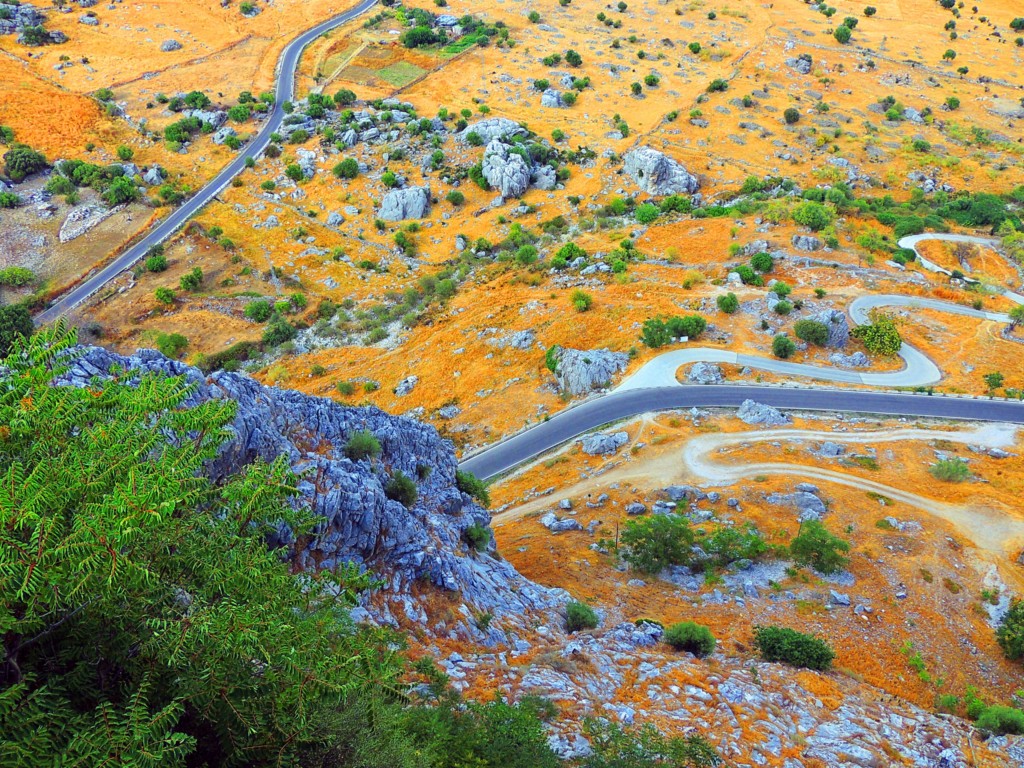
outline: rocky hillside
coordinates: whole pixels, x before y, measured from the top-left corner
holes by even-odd
[[[191,404],[215,398],[228,398],[239,404],[232,432],[210,472],[214,478],[226,477],[257,458],[269,461],[285,454],[299,479],[299,500],[323,518],[314,535],[296,538],[287,527],[278,531],[276,545],[286,546],[297,568],[313,571],[355,561],[386,582],[379,592],[368,597],[366,607],[377,620],[394,625],[409,620],[443,633],[492,644],[508,640],[504,630],[517,628],[527,612],[554,611],[563,599],[561,590],[548,590],[532,584],[496,555],[488,512],[457,488],[454,448],[431,427],[411,419],[393,417],[374,407],[352,408],[324,399],[261,385],[246,376],[219,372],[207,377],[200,371],[147,349],[127,358],[92,346],[79,357],[63,382],[84,387],[92,377],[109,375],[113,369],[184,377],[194,389]],[[459,604],[449,625],[440,624],[423,609],[431,590],[457,597]],[[360,432],[371,432],[381,447],[376,457],[353,461],[345,451],[351,437]],[[415,481],[416,498],[409,506],[389,497],[385,487],[399,473]],[[489,543],[482,552],[468,540],[467,529],[487,529]],[[470,617],[490,613],[494,618],[484,633]]]

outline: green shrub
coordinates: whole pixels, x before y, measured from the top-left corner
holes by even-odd
[[[794,333],[799,339],[818,346],[825,346],[828,340],[829,334],[829,329],[824,323],[812,320],[799,320],[794,325]]]
[[[788,359],[796,350],[796,345],[789,337],[783,334],[779,334],[773,338],[772,347],[772,351],[775,356],[781,359]]]
[[[203,273],[200,267],[196,267],[184,275],[180,279],[180,286],[182,290],[190,291],[194,291],[201,287],[203,279]]]
[[[592,629],[597,627],[598,623],[598,617],[594,610],[586,604],[578,601],[570,601],[566,607],[566,623],[567,631],[574,632],[586,629]]]
[[[183,350],[187,347],[189,343],[186,337],[178,333],[172,333],[168,334],[162,333],[157,336],[156,342],[158,350],[167,357],[174,359],[178,358]]]
[[[272,346],[276,346],[293,339],[297,333],[297,329],[290,323],[282,318],[275,319],[265,328],[262,339],[265,344]]]
[[[1017,735],[1024,734],[1024,711],[1012,707],[999,705],[993,705],[985,708],[977,718],[976,725],[979,730],[986,734],[996,735],[1013,734]]]
[[[29,176],[47,168],[48,164],[44,155],[28,146],[20,143],[10,144],[10,148],[3,156],[6,172],[12,181],[19,183]]]
[[[485,551],[491,539],[491,533],[490,529],[482,525],[475,524],[470,526],[465,530],[464,535],[467,542],[473,549],[480,552]]]
[[[755,627],[754,642],[765,661],[786,663],[793,666],[820,671],[824,671],[830,668],[835,656],[834,652],[826,642],[816,637],[784,627],[760,626]]]
[[[734,314],[739,308],[739,303],[738,299],[734,293],[731,292],[723,295],[719,295],[716,299],[716,304],[719,310],[727,314]]]
[[[830,575],[842,571],[848,563],[848,559],[844,554],[850,550],[850,543],[830,533],[819,520],[807,520],[801,524],[799,532],[790,545],[790,552],[798,565],[811,567],[820,573]]]
[[[841,25],[835,29],[833,34],[835,38],[839,43],[844,44],[848,43],[851,38],[851,29],[845,25]]]
[[[176,298],[175,293],[172,289],[165,287],[159,287],[155,289],[154,294],[155,299],[160,303],[169,306],[174,304]]]
[[[30,269],[18,266],[12,266],[6,268],[0,269],[0,286],[23,287],[33,282],[36,278],[35,273]]]
[[[1009,609],[1003,618],[997,630],[997,641],[1008,659],[1017,660],[1024,658],[1024,600],[1017,599],[1013,601]]]
[[[851,335],[860,340],[870,353],[885,356],[891,356],[897,354],[902,344],[901,336],[894,320],[890,317],[881,313],[874,312],[871,316],[871,323],[857,326],[851,331]]]
[[[396,470],[389,479],[384,487],[385,495],[390,499],[397,501],[407,508],[411,508],[416,502],[418,495],[416,484],[412,479],[399,470]]]
[[[799,111],[795,108],[791,107],[785,110],[783,114],[784,120],[786,124],[791,125],[795,124],[799,121],[801,116]]]
[[[33,319],[26,306],[22,304],[0,306],[0,355],[7,355],[13,345],[17,340],[30,338],[34,331]]]
[[[797,206],[793,211],[792,215],[795,222],[808,227],[814,231],[819,231],[829,225],[832,221],[833,217],[831,212],[824,206],[819,203],[808,201]]]
[[[780,300],[774,305],[774,310],[777,314],[785,316],[791,312],[793,308],[793,304],[785,300]]]
[[[634,214],[637,221],[642,224],[651,224],[657,219],[660,212],[658,206],[647,203],[637,207]]]
[[[333,172],[336,177],[344,179],[355,179],[359,173],[359,169],[358,162],[353,158],[346,158],[334,166]]]
[[[588,293],[579,289],[575,289],[570,296],[570,301],[577,312],[586,312],[592,307],[593,301],[593,297]]]
[[[698,657],[703,658],[712,654],[716,646],[716,639],[708,627],[692,622],[683,622],[672,625],[665,630],[663,640],[677,651],[685,651],[693,654]]]
[[[340,395],[347,397],[353,395],[356,388],[354,383],[346,380],[336,382],[336,388]]]
[[[245,308],[244,313],[245,317],[258,323],[266,322],[273,314],[273,306],[269,300],[265,299],[259,299],[249,303]]]
[[[381,454],[381,446],[379,441],[371,431],[367,430],[362,430],[353,433],[349,438],[344,449],[345,454],[351,461],[361,461],[376,458]]]
[[[751,257],[750,266],[755,270],[763,274],[769,273],[773,270],[774,264],[774,260],[770,253],[760,252]]]
[[[456,484],[459,490],[475,499],[479,504],[485,508],[489,507],[491,502],[488,489],[486,483],[471,473],[460,470],[456,470]]]
[[[465,196],[460,190],[452,190],[446,195],[446,199],[452,206],[461,206],[465,201]]]
[[[957,458],[941,459],[929,467],[929,472],[935,479],[946,482],[959,483],[971,478],[971,472],[966,462]]]

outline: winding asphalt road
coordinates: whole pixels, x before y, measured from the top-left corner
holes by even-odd
[[[293,100],[295,75],[303,49],[320,35],[365,13],[376,4],[378,0],[362,0],[355,7],[304,32],[289,43],[284,49],[278,63],[275,91],[276,101],[273,110],[261,128],[250,140],[239,154],[206,185],[180,207],[175,210],[133,246],[64,295],[36,317],[38,324],[54,322],[97,291],[122,272],[135,264],[152,247],[164,241],[180,228],[195,214],[217,196],[245,167],[246,158],[258,156],[270,142],[270,136],[280,128],[285,117],[282,103]]]
[[[902,371],[883,373],[864,373],[836,368],[793,363],[711,348],[690,348],[671,351],[656,357],[619,385],[612,393],[560,412],[542,423],[464,459],[459,468],[483,479],[492,479],[591,430],[616,421],[655,411],[699,407],[738,407],[747,399],[781,408],[975,420],[1024,424],[1024,402],[903,393],[737,385],[681,385],[675,377],[679,366],[700,361],[735,363],[771,372],[838,382],[890,387],[930,385],[941,380],[941,370],[924,354],[904,343],[899,353],[906,365]],[[849,312],[855,323],[864,323],[872,309],[893,306],[931,309],[1006,323],[1009,315],[986,312],[939,300],[893,295],[862,296],[850,304]],[[900,247],[912,248],[923,239],[936,239],[992,245],[996,241],[970,236],[933,234],[901,239]],[[1007,298],[1024,304],[1024,296],[1006,291]]]

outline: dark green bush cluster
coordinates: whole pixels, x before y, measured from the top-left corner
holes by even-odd
[[[566,607],[566,624],[568,632],[574,632],[586,629],[592,629],[597,627],[598,623],[598,617],[594,610],[586,604],[578,601],[570,601]]]
[[[385,484],[384,488],[385,494],[388,498],[397,501],[410,509],[416,502],[418,495],[416,484],[412,479],[397,469]]]
[[[710,655],[714,652],[716,645],[716,640],[709,627],[692,622],[683,622],[672,625],[665,630],[663,637],[664,641],[678,651],[685,651],[702,658]]]
[[[754,526],[723,526],[696,528],[684,517],[673,515],[654,515],[645,519],[628,521],[621,535],[621,546],[624,560],[634,568],[646,573],[656,574],[669,566],[678,565],[715,570],[724,568],[739,560],[760,560],[771,554],[772,550]]]
[[[473,498],[484,508],[488,508],[491,502],[486,482],[478,478],[468,471],[456,470],[456,483],[459,490]]]
[[[754,638],[755,644],[765,661],[786,663],[793,666],[815,670],[824,671],[830,668],[835,656],[834,652],[827,643],[819,638],[784,627],[768,626],[757,626],[755,630]]]
[[[650,319],[643,324],[641,334],[641,341],[650,348],[659,348],[672,342],[673,338],[681,338],[685,337],[692,341],[696,339],[703,333],[707,326],[707,322],[701,315],[689,315],[685,316],[674,316],[664,320],[657,318]]]

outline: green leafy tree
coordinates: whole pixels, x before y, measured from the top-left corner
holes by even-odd
[[[326,724],[341,717],[360,692],[392,684],[398,665],[370,633],[355,631],[348,616],[353,593],[369,584],[352,569],[319,572],[316,579],[296,580],[287,562],[266,546],[266,537],[284,524],[300,535],[313,525],[308,513],[287,503],[295,484],[283,457],[270,465],[257,461],[213,485],[203,471],[216,456],[236,412],[232,401],[215,399],[189,407],[190,388],[182,378],[114,376],[82,388],[50,386],[74,356],[75,335],[58,326],[16,343],[2,366],[11,373],[0,397],[0,420],[6,431],[0,453],[5,481],[0,486],[0,590],[4,631],[0,720],[0,750],[12,764],[163,766],[242,764],[253,766],[291,764],[323,742]]]
[[[1000,623],[996,633],[997,641],[1008,659],[1017,660],[1024,658],[1024,600],[1014,600]]]
[[[794,221],[815,231],[819,231],[828,226],[832,222],[833,216],[829,209],[819,203],[811,201],[807,201],[799,205],[794,209],[792,214]]]
[[[848,558],[844,555],[850,550],[850,543],[830,533],[820,521],[809,520],[802,523],[798,534],[790,544],[790,552],[800,566],[809,566],[820,573],[828,575],[842,571],[848,563]]]
[[[0,355],[7,355],[16,341],[30,337],[34,331],[34,325],[31,315],[26,306],[19,304],[0,306]]]
[[[623,558],[635,569],[645,573],[656,574],[671,565],[685,564],[689,561],[691,554],[690,550],[695,540],[695,534],[687,518],[664,515],[655,515],[643,520],[632,520],[627,522],[621,537],[621,545],[623,549]]]
[[[203,279],[203,273],[200,267],[196,267],[184,275],[180,279],[180,286],[182,290],[190,291],[194,291],[201,287]]]
[[[135,201],[139,196],[139,191],[135,183],[126,176],[119,176],[113,180],[103,196],[105,201],[111,206],[119,205]]]
[[[850,41],[852,34],[851,30],[848,26],[842,25],[835,29],[833,34],[835,38],[839,43],[844,44],[848,43]]]
[[[9,150],[4,154],[5,168],[6,173],[14,182],[20,182],[32,174],[39,172],[48,167],[45,156],[41,153],[24,144],[16,143],[11,145]]]
[[[176,297],[175,293],[172,289],[165,287],[157,287],[154,292],[154,298],[161,304],[168,306],[172,306],[175,302]]]
[[[877,312],[872,312],[870,317],[871,323],[857,326],[851,331],[851,335],[860,340],[872,354],[884,356],[892,356],[898,353],[902,344],[902,339],[895,321],[890,316]]]

